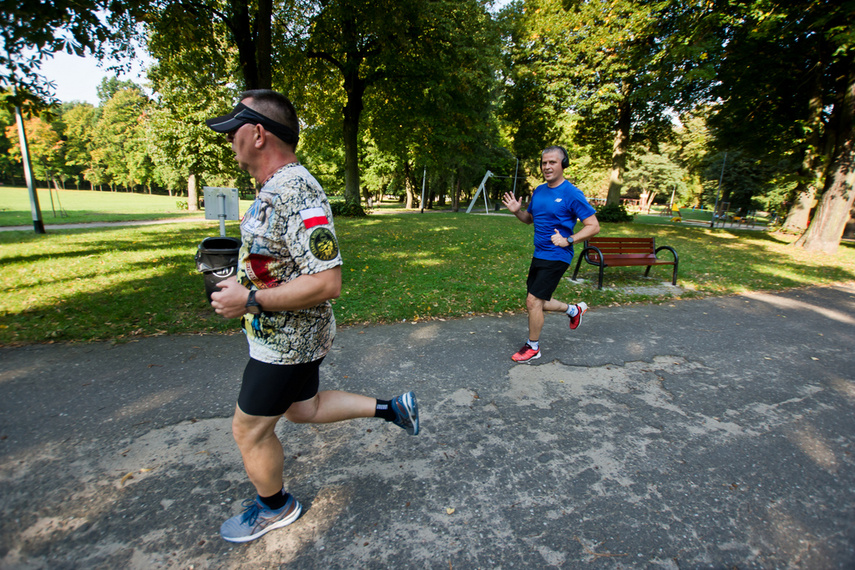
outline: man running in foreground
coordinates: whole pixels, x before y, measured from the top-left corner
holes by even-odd
[[[260,187],[257,199],[243,217],[237,277],[221,282],[211,297],[214,310],[225,318],[240,318],[248,341],[250,358],[245,371],[231,427],[247,473],[258,494],[244,502],[245,511],[224,522],[220,535],[229,542],[248,542],[299,519],[303,506],[284,489],[284,450],[274,428],[282,416],[295,423],[326,423],[365,417],[381,417],[416,435],[419,431],[418,407],[413,391],[386,401],[341,391],[319,391],[319,366],[330,349],[335,332],[335,321],[330,300],[338,297],[341,289],[341,260],[329,204],[320,184],[296,159],[299,125],[293,105],[285,96],[271,90],[255,90],[242,93],[240,103],[227,115],[205,121],[212,130],[226,134],[239,166],[255,178]]]

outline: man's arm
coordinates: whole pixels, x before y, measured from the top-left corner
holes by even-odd
[[[533,223],[533,217],[530,212],[522,209],[522,202],[516,198],[513,194],[506,192],[503,197],[502,201],[509,211],[515,215],[518,219],[524,223],[529,224]]]
[[[594,236],[600,231],[599,223],[595,215],[592,215],[582,221],[583,225],[582,229],[571,237],[566,237],[562,236],[559,230],[555,229],[551,239],[552,243],[558,247],[565,248]]]
[[[341,265],[315,274],[305,274],[277,287],[257,290],[256,299],[264,311],[294,311],[313,307],[339,296],[341,291]],[[220,291],[212,293],[212,305],[217,313],[227,318],[238,318],[247,312],[245,308],[249,291],[233,277],[220,283]]]
[[[596,235],[600,230],[600,225],[595,214],[582,220],[583,228],[578,232],[573,235],[573,243],[581,242]]]

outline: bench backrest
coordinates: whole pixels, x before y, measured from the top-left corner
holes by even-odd
[[[619,238],[599,237],[594,237],[586,241],[586,246],[590,245],[599,248],[605,257],[612,255],[640,256],[655,255],[655,242],[654,238],[637,237],[623,237]]]

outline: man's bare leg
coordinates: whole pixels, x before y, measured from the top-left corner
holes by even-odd
[[[287,419],[295,423],[329,423],[358,418],[371,417],[375,415],[377,400],[374,398],[342,391],[327,390],[318,392],[312,399],[299,402],[294,402],[284,414]]]
[[[232,423],[233,435],[241,454],[247,475],[261,497],[269,497],[280,491],[283,487],[284,452],[280,441],[275,433],[275,426],[281,416],[253,416],[245,413],[237,406]]]
[[[545,311],[554,312],[565,312],[569,308],[569,304],[553,299],[545,301],[530,294],[527,295],[526,304],[528,313],[529,333],[529,340],[538,342],[545,321],[544,314]]]

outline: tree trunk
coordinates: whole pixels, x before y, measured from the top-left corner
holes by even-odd
[[[273,6],[272,0],[257,0],[257,9],[254,28],[256,32],[255,43],[255,56],[257,64],[257,79],[259,88],[270,89],[272,85],[271,54],[272,50],[272,28]]]
[[[188,206],[188,211],[193,212],[199,211],[198,202],[198,187],[197,176],[195,173],[191,173],[188,177],[187,188],[187,192],[188,198],[187,202]]]
[[[409,161],[405,161],[404,166],[405,197],[405,209],[412,209],[414,206],[414,195],[412,182],[411,177],[411,170],[410,166]]]
[[[820,203],[808,230],[795,244],[807,250],[836,253],[855,199],[853,188],[855,184],[855,64],[850,63],[843,96],[834,106],[840,105],[840,121],[836,122],[837,128],[834,158],[825,180],[824,190],[820,199]]]
[[[782,231],[791,233],[802,234],[808,226],[809,219],[809,215],[814,203],[816,194],[816,186],[812,184],[807,184],[803,182],[799,182],[796,187],[794,193],[794,201],[788,212],[784,223],[782,227]]]
[[[256,59],[257,49],[251,27],[248,3],[241,0],[232,0],[229,2],[231,15],[226,22],[232,31],[238,54],[239,65],[243,74],[244,82],[244,88],[248,90],[262,88],[269,88],[271,85],[263,86],[259,81],[259,66]],[[256,16],[256,21],[260,20],[261,14]]]
[[[618,123],[614,140],[610,178],[606,204],[619,205],[623,183],[623,175],[626,165],[626,154],[629,141],[632,111],[632,105],[630,100],[631,88],[629,81],[625,79],[622,84],[622,98],[618,108]]]
[[[822,74],[814,71],[811,84],[812,93],[809,103],[809,115],[807,126],[809,132],[800,168],[798,173],[800,178],[790,198],[792,203],[781,231],[802,234],[808,226],[810,212],[813,206],[818,186],[822,179],[825,166],[829,161],[828,154],[834,150],[829,148],[826,152],[818,152],[821,144],[822,122]],[[817,64],[814,69],[821,69],[822,65]]]
[[[346,101],[343,111],[344,116],[343,129],[345,153],[345,203],[359,213],[363,212],[360,202],[360,175],[358,159],[358,139],[360,115],[363,109],[363,97],[366,85],[358,76],[358,64],[356,64],[351,71],[345,74],[344,83],[346,95]]]
[[[655,197],[656,193],[646,189],[641,192],[639,206],[641,211],[647,211],[648,213]]]
[[[852,188],[855,183],[855,171],[853,167],[855,160],[850,140],[849,148],[845,156],[841,156],[836,163],[828,177],[827,188],[821,198],[819,206],[808,230],[795,244],[811,251],[821,251],[832,254],[837,252],[846,224],[850,220],[855,193]]]
[[[461,188],[461,178],[460,171],[458,170],[452,196],[452,209],[454,213],[459,212],[459,207]]]

